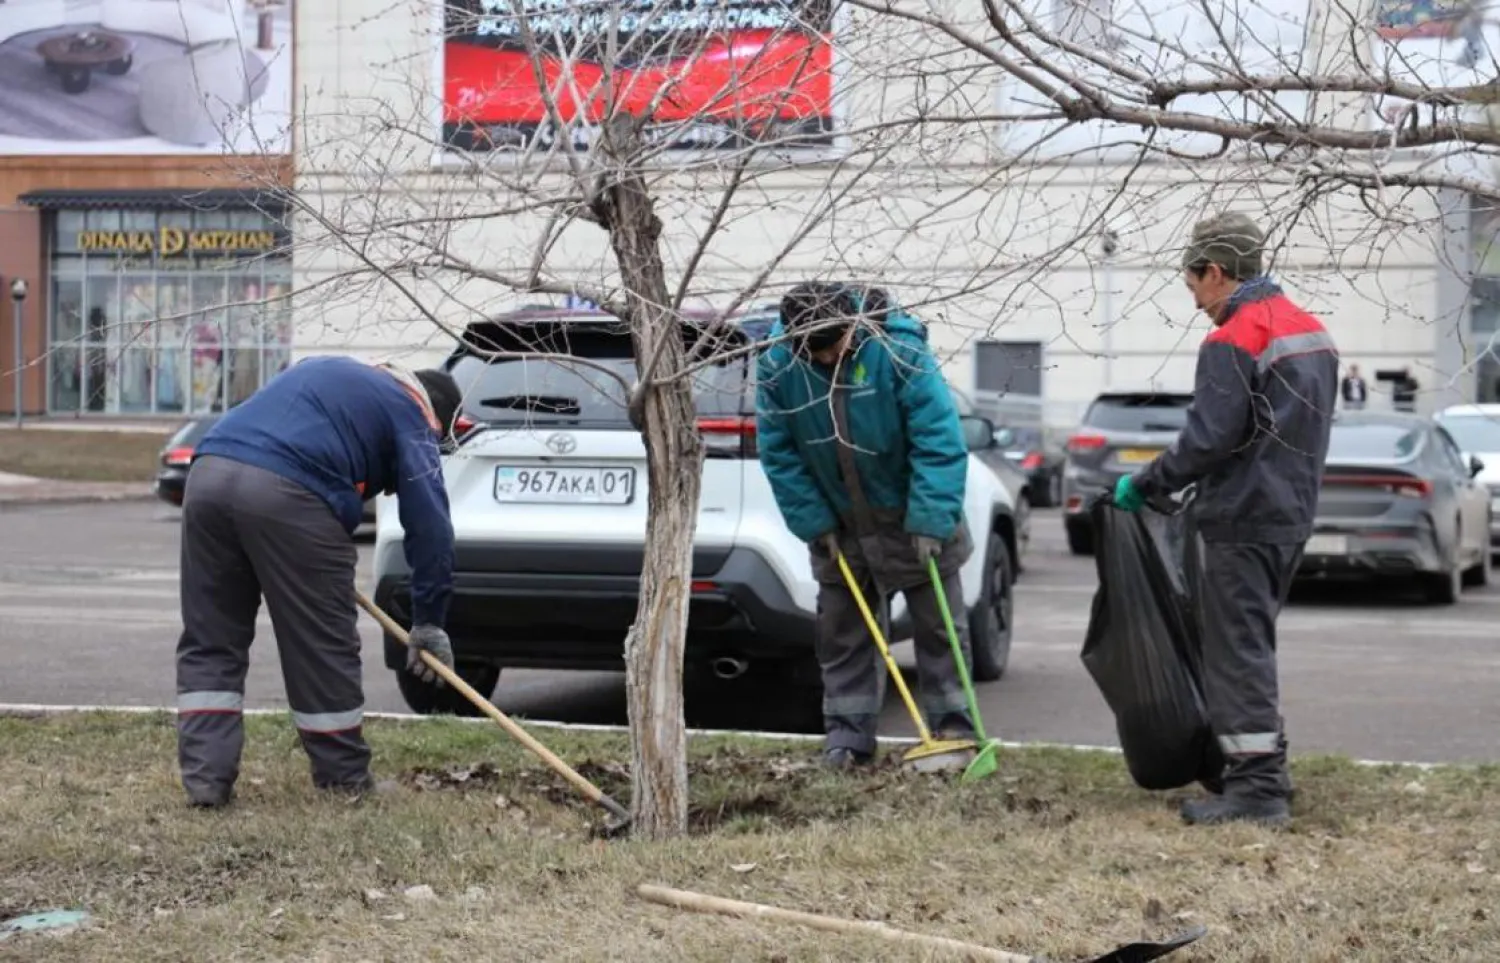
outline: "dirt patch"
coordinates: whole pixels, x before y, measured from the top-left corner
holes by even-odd
[[[0,721],[0,906],[22,913],[57,908],[87,909],[96,925],[62,939],[26,937],[0,942],[0,961],[202,960],[206,947],[232,948],[235,961],[468,960],[491,957],[500,944],[508,958],[562,960],[920,960],[924,951],[782,925],[696,915],[647,904],[632,894],[644,882],[895,926],[1060,960],[1084,959],[1135,939],[1163,939],[1202,923],[1209,934],[1170,960],[1227,963],[1500,959],[1500,776],[1493,770],[1369,768],[1334,759],[1297,759],[1295,821],[1291,831],[1185,828],[1173,809],[1184,793],[1147,793],[1132,787],[1117,757],[1049,749],[1003,753],[1001,772],[979,785],[901,770],[892,758],[864,773],[829,772],[816,764],[816,748],[709,738],[692,744],[692,836],[665,845],[588,838],[601,813],[505,735],[447,720],[369,724],[378,775],[397,775],[403,790],[356,804],[313,791],[295,732],[284,719],[250,718],[239,800],[225,812],[195,812],[182,804],[171,718],[101,715]],[[537,736],[608,793],[628,802],[627,744],[621,736],[544,730]]]
[[[147,432],[24,429],[20,431],[8,430],[0,435],[0,472],[65,481],[92,482],[149,482],[157,469],[160,451],[170,436],[166,434]]]

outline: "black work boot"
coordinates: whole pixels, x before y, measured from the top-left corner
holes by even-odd
[[[839,769],[850,769],[867,765],[873,760],[870,754],[860,753],[847,747],[837,746],[826,750],[823,757],[824,764],[830,768]]]
[[[1203,799],[1186,801],[1181,808],[1181,817],[1188,825],[1214,825],[1236,821],[1256,823],[1273,828],[1284,828],[1290,824],[1290,809],[1286,799],[1278,797],[1251,796],[1236,794],[1227,794]]]

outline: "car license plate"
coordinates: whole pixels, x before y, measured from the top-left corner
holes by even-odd
[[[497,468],[494,493],[497,501],[511,503],[589,504],[620,505],[628,504],[633,500],[635,484],[635,469],[573,466],[563,468],[502,466]]]
[[[1121,449],[1116,455],[1118,462],[1126,464],[1140,464],[1149,462],[1159,454],[1159,450],[1153,449]]]
[[[1323,556],[1340,556],[1348,554],[1348,540],[1346,536],[1338,535],[1314,535],[1307,542],[1305,548],[1305,554]]]

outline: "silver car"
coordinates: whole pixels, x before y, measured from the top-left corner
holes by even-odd
[[[1320,579],[1385,579],[1419,583],[1432,603],[1456,603],[1464,585],[1488,585],[1491,570],[1490,531],[1492,520],[1489,490],[1475,480],[1484,466],[1477,458],[1465,459],[1458,445],[1439,424],[1423,416],[1392,412],[1339,413],[1333,425],[1315,523],[1315,532],[1306,544],[1299,576]]]

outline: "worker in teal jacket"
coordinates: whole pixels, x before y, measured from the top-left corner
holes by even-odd
[[[760,460],[788,529],[809,546],[812,569],[819,585],[816,653],[823,671],[827,761],[840,767],[872,760],[883,693],[883,663],[836,560],[841,550],[870,604],[883,614],[890,594],[901,591],[911,612],[923,710],[939,739],[969,739],[974,732],[926,563],[936,559],[951,611],[962,610],[959,570],[975,549],[963,515],[968,455],[956,406],[929,346],[923,323],[890,302],[882,290],[808,281],[788,292],[758,362],[757,412]],[[965,654],[969,648],[965,620],[955,619]]]

